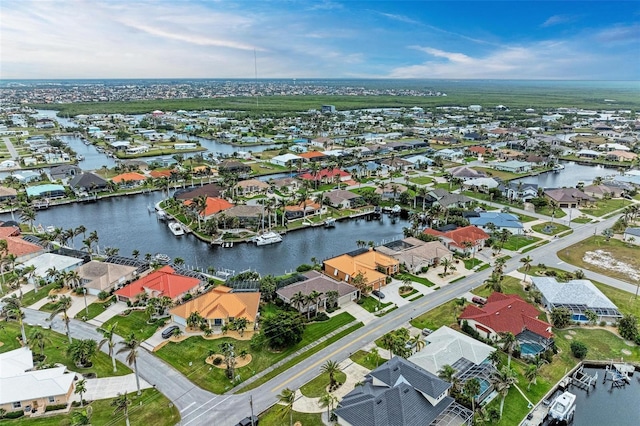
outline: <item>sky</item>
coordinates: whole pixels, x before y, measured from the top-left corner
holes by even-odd
[[[256,78],[322,78],[520,79],[589,80],[640,80],[640,1],[461,1],[243,0],[103,0],[1,0],[0,5],[0,79],[141,78]]]

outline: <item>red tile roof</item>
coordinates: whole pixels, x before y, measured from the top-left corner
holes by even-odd
[[[14,226],[8,226],[6,227],[0,227],[0,239],[7,241],[7,252],[14,255],[18,259],[26,255],[42,252],[45,250],[39,245],[25,241],[20,236],[20,229]]]
[[[188,277],[176,274],[174,270],[171,266],[165,266],[160,269],[116,291],[114,294],[132,299],[147,289],[150,291],[158,293],[157,297],[167,296],[174,299],[192,289],[198,285],[200,281],[196,278]]]
[[[536,318],[540,314],[535,307],[527,303],[517,295],[509,294],[504,294],[495,292],[489,296],[486,303],[482,308],[474,305],[468,305],[459,317],[460,320],[471,319],[489,328],[497,333],[504,332],[510,332],[517,335],[526,330],[530,331],[545,338],[550,338],[553,336],[550,330],[552,325]]]
[[[129,173],[125,173],[112,177],[112,181],[116,183],[135,181],[141,181],[146,179],[147,178],[143,175],[139,173],[133,172],[127,172]]]
[[[350,177],[351,175],[347,172],[341,170],[341,169],[336,168],[331,170],[327,169],[324,169],[318,172],[315,176],[308,172],[301,175],[300,178],[304,180],[322,180],[329,179],[333,178],[337,176],[341,177]]]
[[[149,174],[150,174],[150,176],[154,178],[167,177],[171,177],[172,173],[174,173],[174,170],[152,170]]]
[[[430,228],[425,229],[423,233],[430,235],[447,238],[453,241],[453,245],[454,245],[460,248],[464,248],[464,242],[469,241],[475,245],[480,240],[486,240],[491,236],[476,226],[470,225],[471,226],[462,227],[451,231],[443,232]]]

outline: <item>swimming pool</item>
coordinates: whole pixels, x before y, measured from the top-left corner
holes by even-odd
[[[521,355],[535,355],[540,353],[544,351],[544,347],[542,345],[535,343],[522,343],[520,346],[521,351]]]

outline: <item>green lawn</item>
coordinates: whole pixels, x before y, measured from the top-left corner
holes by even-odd
[[[586,216],[581,216],[571,220],[572,223],[579,223],[581,224],[588,223],[592,222],[592,219]]]
[[[92,360],[93,364],[92,368],[82,369],[78,369],[73,361],[66,353],[66,349],[69,345],[66,335],[47,329],[34,326],[25,325],[26,334],[28,339],[33,329],[40,328],[46,337],[44,353],[46,357],[45,363],[60,363],[66,365],[69,370],[78,372],[83,374],[94,373],[99,377],[118,376],[130,374],[131,370],[123,364],[116,360],[117,372],[113,372],[112,362],[110,357],[98,350]],[[0,341],[4,343],[0,348],[0,353],[20,348],[20,344],[17,338],[21,334],[19,325],[15,322],[2,322],[3,328],[0,328]],[[65,332],[61,321],[57,321],[57,331]],[[34,348],[34,353],[40,354],[39,348]]]
[[[322,373],[316,377],[308,382],[300,388],[301,393],[306,396],[311,398],[320,397],[326,393],[330,382],[329,375],[326,373]],[[345,383],[346,379],[346,374],[340,371],[333,376],[335,380],[340,383]]]
[[[585,214],[593,216],[600,217],[612,212],[623,208],[633,203],[629,200],[619,199],[610,199],[608,200],[597,200],[595,208],[580,208],[580,211]]]
[[[528,300],[528,292],[525,291],[519,279],[509,276],[505,276],[501,284],[503,289],[503,293],[513,294],[517,294],[525,300]],[[492,293],[491,289],[487,288],[483,285],[471,291],[474,294],[483,297],[488,297]]]
[[[220,339],[208,340],[198,336],[190,337],[180,342],[170,342],[157,351],[156,355],[170,364],[197,385],[212,392],[220,394],[235,386],[226,378],[224,369],[211,366],[205,362],[210,350],[220,352],[219,348],[222,343],[233,343],[237,354],[244,349],[252,355],[252,360],[247,366],[236,369],[236,374],[244,380],[267,368],[293,353],[344,325],[351,323],[355,318],[344,311],[327,321],[309,324],[305,329],[302,341],[286,350],[275,352],[265,348],[254,350],[250,347],[250,341],[241,341],[225,337]]]
[[[292,416],[283,411],[283,405],[276,404],[264,412],[259,417],[260,426],[280,426],[289,424],[291,418],[294,425],[298,421],[302,426],[324,426],[320,413],[303,413],[292,411]]]
[[[75,319],[83,320],[83,319],[87,320],[92,319],[106,311],[106,306],[110,306],[111,301],[99,302],[95,302],[88,305],[88,316],[84,309],[78,313],[75,317]]]
[[[396,275],[395,278],[399,280],[403,281],[407,279],[413,282],[419,283],[428,287],[432,287],[436,285],[426,278],[407,273],[401,273],[403,274]]]
[[[47,285],[39,288],[37,292],[33,290],[23,294],[22,302],[23,306],[28,307],[44,298],[48,296],[50,291],[54,289],[55,283],[51,283]]]
[[[132,425],[141,425],[146,424],[156,426],[171,426],[180,422],[180,415],[178,409],[163,395],[155,389],[145,389],[139,397],[133,392],[129,394],[132,402],[129,411],[129,418]],[[93,409],[91,419],[92,425],[124,425],[125,419],[121,413],[114,414],[114,409],[111,405],[112,399],[96,400],[90,404]],[[57,426],[70,424],[71,415],[59,415],[55,416],[30,419],[25,417],[13,420],[3,420],[6,424],[22,426]],[[80,407],[73,411],[82,411]]]
[[[391,304],[391,302],[386,302],[379,301],[378,297],[372,296],[366,296],[361,298],[362,302],[363,303],[359,305],[369,312],[374,313],[378,311]]]
[[[610,254],[616,261],[625,263],[636,271],[640,270],[640,258],[637,246],[633,246],[629,247],[625,242],[615,239],[606,240],[605,236],[592,236],[580,242],[557,252],[558,257],[562,260],[581,269],[590,270],[615,278],[628,282],[633,283],[633,279],[627,274],[623,272],[610,269],[606,269],[586,262],[583,259],[585,253],[597,250],[601,250]]]
[[[545,240],[533,245],[528,247],[520,251],[521,254],[523,254],[530,251],[549,243],[549,241]]]
[[[523,214],[518,213],[514,213],[519,219],[520,221],[525,223],[537,220],[538,218],[530,216]]]
[[[463,261],[466,269],[469,270],[473,269],[475,267],[483,264],[483,262],[478,259],[474,258],[464,258]]]
[[[548,235],[555,235],[565,231],[571,229],[570,227],[557,223],[547,222],[542,223],[531,226],[532,230],[536,231],[536,232]],[[548,227],[548,230],[544,230],[545,227]]]
[[[419,176],[417,177],[413,177],[409,179],[409,181],[415,184],[420,185],[427,185],[433,182],[434,179],[430,177],[423,176]]]
[[[369,352],[363,350],[359,350],[351,355],[350,359],[360,365],[370,370],[374,370],[380,365],[385,362],[385,359],[379,357],[377,364],[374,356]]]
[[[148,322],[149,318],[148,314],[140,310],[130,311],[129,315],[117,315],[111,318],[104,323],[103,326],[105,328],[117,322],[117,334],[121,336],[129,336],[132,332],[139,340],[143,341],[149,338],[161,327],[166,323],[166,319],[160,319],[153,321],[150,325]]]
[[[555,219],[561,218],[566,216],[566,213],[561,209],[556,209],[554,214],[552,207],[548,206],[541,207],[537,207],[535,210],[536,213],[544,215],[551,217],[557,218]]]
[[[509,238],[502,248],[506,250],[517,251],[524,247],[535,243],[541,240],[541,238],[529,235],[513,235],[509,237]]]
[[[411,292],[403,294],[401,294],[401,297],[404,298],[409,298],[411,297],[419,291],[414,288]]]

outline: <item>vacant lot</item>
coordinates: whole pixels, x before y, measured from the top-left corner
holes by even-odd
[[[640,258],[637,246],[630,246],[620,240],[612,239],[606,242],[606,238],[601,236],[592,236],[557,253],[559,258],[568,263],[583,269],[589,270],[629,282],[634,282],[634,277],[640,270]]]

